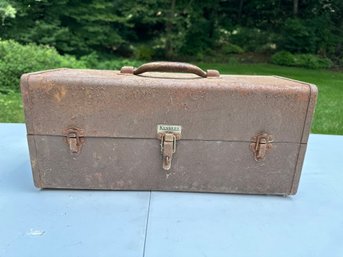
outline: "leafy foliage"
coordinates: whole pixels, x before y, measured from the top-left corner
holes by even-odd
[[[316,38],[313,27],[306,26],[306,22],[302,20],[298,19],[290,18],[292,19],[287,19],[283,27],[282,36],[280,43],[283,49],[293,52],[298,52],[313,53],[315,50],[315,44]]]
[[[42,0],[40,1],[32,0],[26,0],[24,1],[14,1],[18,12],[17,18],[11,21],[2,28],[4,36],[18,41],[23,43],[34,42],[40,44],[47,44],[56,47],[60,52],[75,54],[84,54],[96,50],[110,50],[118,46],[124,41],[118,31],[124,29],[128,18],[117,12],[117,8],[121,1],[115,2],[109,2],[104,0],[90,1],[63,0],[57,1]]]
[[[240,46],[230,43],[225,45],[224,45],[222,50],[224,54],[240,54],[244,52],[244,51]]]
[[[24,122],[24,118],[23,107],[21,96],[18,92],[9,92],[11,93],[4,94],[0,93],[0,122]]]
[[[167,58],[171,59],[185,56],[204,55],[208,54],[210,49],[217,50],[222,49],[222,45],[234,44],[246,51],[268,52],[275,48],[292,52],[320,54],[339,59],[343,57],[343,30],[342,20],[343,4],[342,0],[327,0],[299,1],[299,8],[295,14],[292,1],[264,0],[241,1],[233,0],[213,0],[199,1],[195,4],[192,0],[173,0],[169,1],[157,0],[138,1],[128,0],[109,1],[103,0],[62,0],[58,1],[44,0],[12,0],[10,5],[6,0],[0,7],[0,17],[11,17],[0,28],[0,32],[3,38],[15,40],[22,43],[34,43],[54,46],[59,52],[80,56],[94,52],[115,54],[124,57],[136,57],[144,59]],[[227,32],[224,38],[222,31]]]
[[[275,37],[276,37],[274,33],[261,30],[262,29],[252,28],[239,27],[231,32],[230,41],[235,44],[238,45],[246,51],[249,52],[260,52],[265,50],[268,48],[273,48],[270,46],[271,42],[275,42]]]
[[[272,56],[272,62],[275,64],[289,66],[296,66],[309,68],[314,69],[324,69],[332,67],[333,64],[331,60],[327,58],[322,58],[318,56],[311,54],[292,54],[289,52],[285,51],[281,51],[276,53]]]
[[[142,63],[141,61],[137,61],[133,59],[113,58],[109,58],[101,57],[96,53],[94,52],[90,54],[82,57],[81,56],[80,60],[87,68],[105,70],[119,70],[121,67],[126,66],[132,66],[137,67],[141,65]]]
[[[5,0],[2,0],[0,3],[0,12],[1,24],[4,25],[5,23],[5,19],[8,18],[15,18],[16,14],[16,10],[10,3]]]
[[[102,0],[62,0],[58,1],[46,0],[3,0],[0,4],[0,13],[3,23],[0,27],[0,34],[3,39],[13,39],[20,43],[33,43],[52,46],[61,54],[71,54],[80,57],[95,52],[100,56],[114,55],[125,58],[137,58],[145,60],[164,59],[190,60],[217,57],[221,60],[232,54],[252,52],[269,55],[274,52],[284,50],[293,53],[314,54],[329,58],[340,66],[343,55],[343,1],[339,0],[282,1],[278,0],[206,0],[202,1],[186,0],[147,0],[143,1],[125,0],[110,1]]]
[[[100,58],[95,52],[79,59],[69,55],[60,55],[53,47],[41,46],[34,44],[23,45],[11,40],[0,41],[0,93],[7,93],[13,91],[18,91],[19,87],[19,82],[20,76],[24,73],[64,67],[65,68],[81,68],[104,69],[119,69],[123,66],[138,66],[142,63],[140,62],[120,58],[110,59]]]
[[[271,59],[272,63],[280,65],[290,66],[294,66],[295,60],[295,59],[294,55],[287,51],[281,51],[274,54]]]
[[[66,55],[64,56],[60,55],[54,48],[45,46],[38,46],[34,44],[22,45],[12,40],[0,41],[0,81],[1,85],[0,90],[3,92],[7,92],[13,90],[18,90],[19,86],[19,78],[24,73],[61,67],[82,68],[86,67],[84,63],[79,61],[74,57]]]

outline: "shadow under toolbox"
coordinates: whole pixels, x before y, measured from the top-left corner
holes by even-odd
[[[21,79],[21,88],[23,97],[32,169],[35,185],[40,188],[103,189],[119,190],[157,190],[290,195],[296,193],[307,144],[318,88],[310,84],[274,76],[253,76],[221,75],[215,70],[204,71],[193,65],[182,63],[156,62],[145,64],[136,69],[132,67],[124,67],[119,71],[60,69],[24,74]]]

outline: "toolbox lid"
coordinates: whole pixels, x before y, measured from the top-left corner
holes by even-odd
[[[58,69],[43,72],[24,74],[21,79],[21,83],[28,134],[64,136],[68,129],[79,128],[85,137],[146,138],[158,138],[158,125],[179,126],[182,130],[180,137],[185,140],[249,141],[258,133],[264,132],[273,135],[274,142],[307,142],[308,134],[317,93],[316,87],[310,84],[274,76],[257,76],[225,75],[204,78],[193,74],[167,73],[163,72],[147,72],[141,75],[112,71],[69,69]]]

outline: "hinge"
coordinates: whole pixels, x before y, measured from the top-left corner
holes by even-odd
[[[69,144],[69,149],[72,154],[77,154],[81,152],[82,146],[84,142],[84,136],[82,130],[77,128],[68,128],[66,131],[66,139],[68,146]]]
[[[181,126],[173,125],[158,125],[157,129],[158,135],[158,137],[161,141],[160,145],[161,147],[161,151],[163,162],[162,166],[164,170],[170,170],[173,157],[173,156],[176,151],[176,141],[180,139],[181,137]]]
[[[265,157],[268,150],[270,150],[272,147],[272,143],[273,139],[272,136],[266,133],[261,133],[256,136],[255,136],[251,139],[252,143],[250,144],[250,148],[253,152],[255,160],[258,161],[264,160]]]

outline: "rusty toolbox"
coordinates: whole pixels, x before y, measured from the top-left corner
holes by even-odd
[[[255,76],[221,75],[215,70],[205,71],[191,64],[167,62],[146,63],[138,68],[124,67],[119,71],[60,69],[24,74],[21,79],[21,83],[34,184],[39,188],[101,189],[108,190],[155,190],[289,195],[297,192],[317,95],[317,88],[311,84],[274,76]]]

